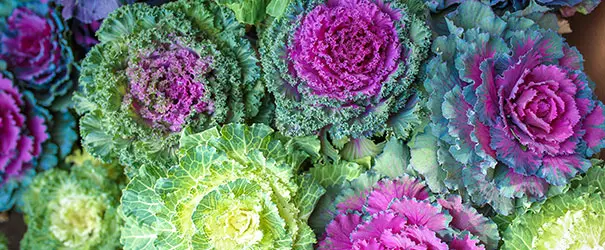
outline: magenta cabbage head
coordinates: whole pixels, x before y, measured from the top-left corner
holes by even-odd
[[[29,102],[17,88],[11,79],[0,74],[0,139],[0,181],[0,200],[2,204],[0,207],[0,211],[4,211],[11,208],[15,201],[13,194],[14,191],[12,187],[16,183],[29,171],[33,169],[35,165],[33,162],[42,154],[43,144],[49,137],[47,133],[47,127],[42,117],[34,115],[34,104]]]
[[[0,22],[0,59],[7,62],[7,70],[11,72],[19,83],[24,85],[34,93],[38,103],[44,106],[50,106],[55,99],[69,94],[74,84],[70,79],[73,59],[72,52],[67,43],[63,38],[64,25],[56,12],[45,3],[31,3],[24,1],[2,11],[11,13]]]
[[[470,206],[463,204],[460,196],[451,196],[447,198],[438,198],[432,197],[427,188],[419,179],[403,176],[395,179],[382,178],[375,183],[370,183],[364,188],[343,191],[337,199],[335,217],[327,226],[324,234],[318,245],[318,249],[454,249],[494,249],[498,242],[498,234],[496,226],[492,221],[480,214]],[[362,175],[359,179],[352,181],[363,183],[366,176]]]
[[[464,190],[478,205],[489,204],[502,214],[513,211],[517,199],[530,202],[546,198],[550,186],[563,186],[573,177],[586,171],[592,164],[588,158],[604,146],[605,128],[604,105],[594,97],[591,82],[583,71],[582,58],[578,51],[569,45],[555,32],[541,29],[533,21],[508,15],[497,17],[488,6],[478,2],[470,1],[461,4],[457,11],[447,16],[451,23],[451,35],[437,38],[433,50],[436,55],[428,64],[425,86],[430,93],[429,107],[432,113],[430,126],[435,137],[439,139],[439,161],[448,173],[445,183],[449,188]],[[479,22],[473,20],[488,20]]]
[[[289,135],[309,135],[318,133],[322,129],[327,129],[334,138],[352,137],[356,138],[392,132],[401,137],[407,137],[415,125],[419,123],[421,92],[416,88],[417,73],[430,42],[430,32],[422,20],[425,10],[421,2],[410,1],[406,2],[374,0],[299,0],[289,6],[284,17],[273,21],[261,35],[261,56],[268,90],[276,97],[276,126]]]

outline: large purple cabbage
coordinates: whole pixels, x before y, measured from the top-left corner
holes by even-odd
[[[294,136],[318,134],[324,132],[334,140],[349,139],[365,141],[372,137],[393,134],[401,138],[407,138],[417,125],[421,124],[423,94],[417,87],[417,74],[430,42],[430,33],[423,18],[427,12],[422,2],[417,1],[365,0],[297,0],[289,5],[284,17],[274,20],[261,34],[260,49],[267,88],[275,96],[276,110],[276,125],[283,133]]]
[[[501,213],[510,213],[517,202],[543,200],[551,186],[561,186],[567,184],[569,179],[587,170],[592,164],[587,158],[605,146],[605,120],[603,104],[594,98],[591,82],[583,71],[582,58],[578,51],[564,42],[562,37],[552,31],[542,29],[532,20],[506,15],[502,18],[495,15],[489,6],[475,1],[461,3],[457,11],[448,15],[450,35],[436,38],[433,49],[436,55],[428,64],[425,88],[431,93],[429,104],[432,113],[430,130],[438,138],[436,150],[437,158],[443,169],[424,173],[434,177],[439,175],[445,178],[444,185],[451,189],[467,192],[476,204],[481,205],[488,203]]]

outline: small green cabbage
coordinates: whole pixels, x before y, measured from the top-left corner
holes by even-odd
[[[121,241],[125,249],[311,249],[316,240],[315,236],[307,221],[324,189],[307,174],[296,174],[302,163],[311,156],[317,157],[319,150],[319,140],[310,138],[290,138],[274,133],[270,127],[260,124],[250,126],[239,124],[230,124],[219,128],[213,128],[197,134],[189,134],[189,130],[184,130],[180,142],[178,165],[169,169],[162,166],[152,165],[143,165],[124,191],[122,198],[121,212],[125,218],[125,226],[122,233]]]
[[[84,155],[76,155],[73,159],[77,159],[70,171],[57,168],[45,172],[36,176],[23,198],[24,202],[23,210],[28,229],[21,243],[22,249],[116,249],[119,245],[120,227],[122,223],[117,211],[120,193],[119,184],[122,178],[111,178],[111,172],[122,172],[115,170],[116,165],[104,165],[88,156]]]
[[[572,184],[570,191],[549,199],[535,212],[529,212],[513,219],[503,233],[503,244],[502,249],[536,249],[540,250],[553,249],[603,249],[605,242],[605,171],[602,161],[593,160],[594,166],[588,170],[586,176]]]

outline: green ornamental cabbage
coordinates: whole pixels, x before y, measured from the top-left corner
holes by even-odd
[[[173,161],[177,147],[180,131],[187,126],[199,132],[218,124],[243,121],[258,114],[264,90],[259,80],[260,72],[255,54],[249,42],[244,38],[245,30],[235,19],[231,11],[209,0],[186,1],[182,0],[154,7],[143,4],[122,6],[107,17],[97,33],[100,43],[92,48],[83,62],[80,80],[81,89],[75,96],[77,112],[83,116],[80,121],[80,130],[84,147],[93,155],[106,161],[116,157],[125,165],[134,165],[146,160],[164,163]]]
[[[180,141],[178,165],[169,169],[155,165],[143,165],[124,191],[122,198],[121,212],[126,220],[122,234],[121,241],[125,249],[310,249],[317,240],[307,221],[317,201],[324,192],[322,187],[311,179],[309,174],[297,174],[301,164],[311,156],[316,157],[319,150],[319,140],[307,138],[289,138],[273,132],[268,126],[260,124],[249,126],[241,124],[231,124],[218,128],[213,128],[197,134],[190,134],[188,129],[184,131]]]
[[[503,234],[503,244],[502,249],[536,249],[540,250],[551,249],[603,249],[605,242],[605,169],[602,161],[593,160],[594,166],[588,170],[586,176],[572,184],[571,190],[547,200],[537,212],[530,212],[514,218]]]
[[[23,210],[28,229],[21,243],[21,249],[116,249],[119,245],[120,227],[122,223],[117,211],[120,193],[119,184],[121,180],[119,175],[112,175],[122,171],[115,165],[104,165],[90,157],[84,157],[76,156],[80,161],[73,161],[74,164],[70,171],[57,168],[52,169],[36,176],[23,198],[24,202]]]

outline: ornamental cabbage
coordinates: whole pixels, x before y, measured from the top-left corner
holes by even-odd
[[[186,125],[197,131],[219,124],[242,121],[257,114],[264,89],[258,81],[259,71],[255,54],[248,41],[244,39],[244,28],[235,21],[229,11],[209,1],[200,0],[192,1],[183,0],[154,7],[143,4],[123,5],[105,19],[97,34],[100,40],[83,61],[80,79],[81,89],[75,96],[76,110],[83,115],[80,128],[84,146],[91,154],[104,160],[118,158],[125,166],[150,158],[159,164],[172,162],[178,143],[179,133]]]
[[[306,223],[317,201],[324,191],[320,185],[312,180],[309,175],[301,175],[297,173],[300,166],[310,155],[317,155],[320,143],[315,139],[302,140],[298,138],[288,138],[275,133],[267,125],[259,124],[248,126],[241,124],[229,124],[219,128],[212,128],[200,133],[192,134],[185,130],[180,141],[179,164],[169,169],[154,164],[143,165],[125,189],[122,197],[121,210],[126,220],[121,239],[125,250],[132,249],[311,249],[316,240],[313,231]]]
[[[10,78],[0,74],[0,139],[0,182],[0,211],[5,211],[11,209],[14,204],[19,200],[23,187],[27,186],[28,179],[35,174],[35,163],[42,153],[43,148],[43,144],[49,137],[44,119],[35,112],[35,103],[29,92],[21,93],[14,85]]]
[[[390,131],[403,138],[407,137],[416,125],[420,124],[423,111],[421,101],[423,94],[416,85],[418,71],[430,43],[430,33],[423,19],[425,13],[424,4],[419,1],[331,0],[327,1],[313,0],[298,0],[289,5],[283,18],[274,20],[261,33],[260,48],[264,77],[268,90],[275,96],[277,128],[285,134],[295,136],[317,134],[323,129],[335,140],[350,137],[363,142],[364,138],[383,134]]]
[[[380,173],[384,169],[376,168],[351,180],[344,180],[339,192],[331,197],[332,202],[326,211],[317,210],[311,215],[325,218],[311,218],[315,222],[331,218],[325,227],[323,235],[318,245],[318,249],[485,249],[496,249],[499,238],[496,224],[470,206],[462,203],[460,196],[452,195],[444,198],[432,197],[426,185],[419,179],[403,174],[391,177]],[[348,169],[342,166],[320,166],[321,171],[315,168],[311,172],[324,184],[326,176],[319,176],[315,174],[329,172],[338,169]],[[396,164],[396,168],[406,168]],[[322,226],[319,222],[313,226]]]
[[[24,195],[24,203],[23,210],[28,229],[21,242],[22,249],[115,249],[119,246],[120,227],[122,223],[117,211],[120,193],[118,184],[120,180],[111,177],[117,165],[103,165],[94,159],[90,158],[83,161],[77,161],[69,171],[57,168],[47,171],[36,176],[31,185]]]
[[[71,78],[73,59],[72,51],[63,36],[64,26],[56,11],[48,6],[45,2],[24,0],[9,0],[4,2],[0,12],[0,59],[6,62],[8,71],[12,72],[18,82],[35,94],[37,103],[46,107],[52,106],[52,110],[64,110],[75,86]]]
[[[547,249],[602,249],[605,244],[605,209],[605,171],[602,161],[594,160],[595,166],[589,170],[584,178],[574,183],[574,187],[568,192],[549,199],[536,211],[530,212],[514,218],[503,234],[503,244],[502,249],[536,249],[540,250]]]
[[[429,179],[436,179],[433,189],[442,191],[445,187],[467,194],[476,205],[490,204],[498,213],[509,214],[516,205],[545,199],[550,187],[559,187],[567,184],[569,179],[587,170],[591,165],[587,157],[600,150],[605,145],[605,120],[603,104],[595,99],[590,80],[583,71],[581,54],[553,31],[542,29],[531,20],[508,15],[501,18],[495,15],[487,5],[474,1],[461,3],[458,10],[447,16],[451,35],[436,38],[433,49],[436,55],[427,65],[427,79],[424,85],[430,95],[428,103],[432,122],[424,139],[435,141],[426,144],[433,149],[432,154],[424,154],[417,157],[434,157],[441,166],[423,173]]]

